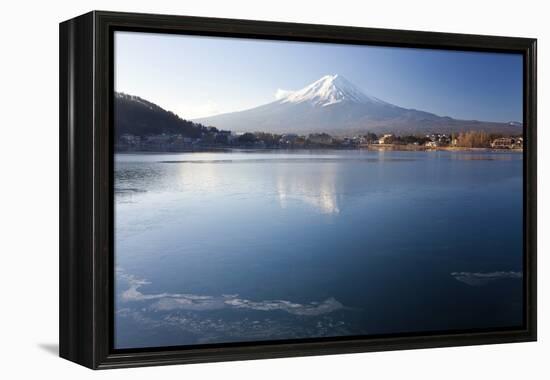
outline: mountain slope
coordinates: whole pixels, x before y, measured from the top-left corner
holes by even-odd
[[[518,134],[522,133],[521,126],[516,123],[499,123],[470,120],[460,120],[439,116],[428,112],[403,108],[386,102],[366,94],[340,75],[327,75],[300,90],[291,92],[287,91],[276,101],[247,110],[197,119],[201,123],[239,132],[252,131],[260,131],[282,133],[306,133],[323,131],[335,134],[346,134],[368,131],[379,133],[420,134],[436,132],[441,133],[461,132],[471,130],[481,130],[493,133]]]
[[[123,134],[131,134],[139,136],[146,136],[162,134],[180,134],[185,137],[200,137],[206,127],[201,124],[182,119],[177,115],[139,97],[121,93],[115,93],[115,105],[114,103],[116,132],[117,138]]]

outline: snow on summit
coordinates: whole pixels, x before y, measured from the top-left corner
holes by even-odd
[[[294,91],[278,90],[276,96],[280,103],[295,103],[310,102],[311,104],[323,107],[343,102],[364,103],[386,103],[376,98],[367,95],[341,75],[336,74],[334,75],[327,75],[300,90]]]

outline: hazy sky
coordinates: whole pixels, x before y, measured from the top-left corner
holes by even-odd
[[[346,45],[220,38],[126,32],[115,32],[115,90],[144,98],[187,119],[246,109],[273,101],[278,89],[297,90],[328,74],[340,74],[368,94],[402,107],[418,109],[456,118],[492,121],[522,121],[522,56],[513,54],[443,51],[419,49],[355,46]]]

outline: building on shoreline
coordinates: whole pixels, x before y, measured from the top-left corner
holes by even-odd
[[[391,144],[393,141],[395,136],[392,134],[384,134],[383,136],[379,138],[378,143],[379,144]]]
[[[434,148],[442,146],[442,143],[438,141],[430,141],[426,142],[425,146],[429,148]]]
[[[325,145],[331,145],[333,142],[333,137],[330,135],[326,133],[314,133],[309,135],[307,139],[310,143],[314,144]]]
[[[452,144],[452,138],[446,134],[445,134],[433,133],[435,134],[430,134],[426,135],[426,138],[430,141],[427,141],[425,145],[428,147],[432,147],[447,146]]]
[[[495,139],[491,143],[491,147],[494,149],[518,149],[523,148],[523,138],[521,137],[503,137]]]

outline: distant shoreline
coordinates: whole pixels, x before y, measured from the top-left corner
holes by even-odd
[[[499,149],[484,147],[467,147],[447,146],[431,147],[415,145],[386,144],[385,144],[374,144],[369,146],[366,148],[361,148],[359,149],[378,150],[407,151],[462,151],[483,152],[487,151],[496,152],[523,152],[523,148],[503,149]]]
[[[114,154],[157,154],[162,153],[166,154],[175,153],[203,153],[208,152],[229,153],[237,151],[254,152],[281,151],[321,151],[325,150],[338,151],[350,150],[357,151],[363,150],[378,151],[436,151],[463,152],[491,152],[514,153],[522,153],[523,149],[519,148],[509,149],[480,148],[470,147],[443,146],[437,147],[430,147],[414,145],[388,144],[370,144],[372,145],[353,147],[328,147],[288,148],[290,147],[281,148],[265,147],[267,148],[253,147],[197,147],[186,149],[164,150],[115,150]]]

